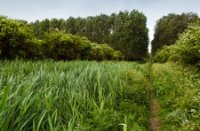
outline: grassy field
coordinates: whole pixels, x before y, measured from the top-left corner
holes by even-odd
[[[0,129],[3,130],[53,130],[115,130],[148,130],[148,117],[149,95],[148,82],[144,75],[144,67],[136,63],[120,62],[99,62],[101,63],[84,61],[66,62],[58,62],[48,61],[44,62],[2,61],[0,67]]]
[[[195,131],[200,130],[200,73],[195,72],[190,69],[187,69],[172,63],[169,63],[165,64],[154,64],[152,70],[152,76],[153,86],[157,95],[158,96],[161,107],[160,116],[161,114],[161,122],[163,127],[162,128],[168,131],[173,131],[177,130],[186,131]]]
[[[119,130],[130,131],[144,131],[149,130],[150,105],[151,93],[154,92],[160,105],[160,113],[161,129],[168,131],[175,130],[200,130],[200,75],[183,68],[177,65],[169,63],[165,64],[140,64],[132,62],[96,62],[80,61],[64,62],[42,61],[33,62],[29,61],[4,61],[0,63],[0,130],[4,131],[9,130],[15,131],[22,130],[32,130],[37,131],[42,130],[61,131],[59,130],[74,131],[97,131]]]

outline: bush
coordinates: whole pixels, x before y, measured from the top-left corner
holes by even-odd
[[[51,33],[47,33],[44,37],[44,41],[43,48],[46,48],[46,50],[44,53],[46,57],[55,59],[56,60],[67,60],[82,59],[86,59],[89,54],[90,49],[91,47],[90,42],[87,38],[83,37],[76,36],[69,34],[65,34],[61,32],[49,32]]]
[[[91,53],[89,58],[91,59],[98,60],[122,60],[124,58],[120,51],[116,51],[108,45],[106,44],[101,44],[91,43],[92,47],[91,49]]]
[[[155,27],[155,31],[154,38],[152,41],[152,53],[154,54],[159,50],[165,45],[167,46],[172,45],[174,45],[179,36],[179,34],[183,33],[188,27],[189,24],[196,22],[199,20],[198,14],[194,13],[190,12],[192,13],[173,14],[175,13],[168,14],[167,16],[163,16],[162,18],[158,20],[156,25]]]
[[[200,24],[198,23],[197,23],[189,26],[187,30],[179,36],[179,38],[174,45],[168,46],[166,46],[155,55],[154,59],[156,62],[160,62],[173,61],[188,65],[195,65],[199,66],[200,56]]]
[[[180,35],[179,39],[177,40],[175,45],[173,49],[173,52],[171,58],[173,60],[172,58],[175,58],[182,63],[187,64],[194,65],[198,64],[198,63],[200,59],[200,25],[198,24],[194,24],[190,26],[189,27],[184,33]]]
[[[88,60],[110,60],[117,59],[115,60],[121,59],[123,58],[121,54],[118,52],[115,53],[115,50],[106,44],[101,44],[91,43],[87,38],[74,35],[70,34],[65,34],[61,32],[49,32],[51,33],[46,33],[46,35],[44,37],[44,43],[42,46],[44,51],[44,55],[48,58],[52,58],[56,60],[73,60],[77,59]]]
[[[115,60],[123,60],[124,58],[124,57],[120,51],[114,51],[113,58]]]
[[[167,62],[170,56],[170,48],[171,50],[170,46],[165,46],[159,51],[158,51],[154,57],[154,62],[157,62],[162,63]]]
[[[29,26],[26,22],[17,20],[9,19],[5,17],[1,16],[0,19],[0,57],[4,58],[13,59],[17,57],[23,57],[27,58],[27,57],[31,58],[35,56],[35,52],[33,47],[36,46],[35,43],[36,41],[33,35],[33,32]]]
[[[115,50],[106,44],[96,44],[90,42],[86,37],[82,37],[70,34],[66,34],[60,31],[52,31],[45,34],[41,37],[42,39],[40,40],[35,37],[32,30],[26,22],[17,20],[9,19],[6,17],[0,16],[0,58],[9,59],[21,58],[25,59],[29,59],[48,58],[56,60],[74,60],[78,59],[85,60],[120,60],[124,58],[120,52],[115,52]]]

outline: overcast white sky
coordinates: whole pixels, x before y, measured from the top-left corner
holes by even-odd
[[[130,11],[136,9],[142,12],[147,16],[148,20],[147,25],[149,29],[149,36],[151,41],[153,38],[153,32],[156,20],[169,13],[195,12],[199,14],[200,12],[200,0],[0,0],[0,15],[4,15],[13,18],[23,19],[28,21],[32,21],[39,20],[47,18],[62,18],[66,19],[70,16],[76,17],[80,16],[82,17],[93,16],[98,15],[102,13],[105,14],[117,13],[117,12],[126,10]]]

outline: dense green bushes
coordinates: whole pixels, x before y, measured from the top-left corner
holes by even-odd
[[[154,62],[158,62],[162,63],[167,62],[170,56],[171,52],[171,46],[165,46],[159,51],[158,51],[154,57]]]
[[[101,44],[91,43],[87,38],[65,33],[58,31],[51,31],[44,34],[41,38],[41,40],[37,39],[33,34],[33,30],[31,28],[26,22],[17,20],[9,19],[5,17],[0,17],[0,58],[4,58],[11,59],[19,58],[36,59],[51,58],[55,60],[73,60],[77,59],[86,60],[119,60],[123,59],[122,54],[118,51],[113,50],[111,47],[106,44]]]
[[[176,41],[181,33],[183,33],[185,29],[187,29],[189,24],[193,23],[198,21],[199,19],[198,15],[194,13],[189,13],[175,14],[171,13],[173,14],[169,14],[166,16],[164,16],[158,20],[156,25],[155,27],[155,31],[154,38],[152,41],[152,53],[154,54],[164,46],[166,46],[173,45]]]
[[[156,54],[155,59],[156,62],[160,62],[173,61],[183,63],[181,64],[195,65],[199,67],[200,67],[199,63],[200,61],[200,24],[198,23],[197,23],[189,26],[187,30],[179,36],[179,38],[174,45],[169,46],[165,46],[161,51]]]
[[[46,48],[45,52],[45,56],[48,56],[48,58],[52,58],[58,60],[62,60],[69,59],[67,60],[82,59],[89,59],[86,57],[88,57],[90,53],[91,47],[90,41],[85,38],[80,37],[71,35],[72,34],[65,34],[61,32],[49,32],[51,33],[47,33],[44,37],[44,41],[43,48]]]
[[[33,33],[31,29],[27,24],[22,21],[15,20],[11,19],[7,19],[6,17],[2,17],[1,15],[0,20],[0,57],[5,58],[12,59],[17,57],[21,57],[25,58],[29,57],[31,58],[35,56],[36,55],[37,47],[36,47],[38,43],[37,39],[33,36]]]
[[[122,54],[118,51],[114,51],[111,47],[106,44],[101,44],[91,43],[87,38],[73,35],[71,34],[65,34],[61,32],[49,32],[51,33],[46,33],[46,35],[44,35],[44,44],[42,45],[43,49],[45,49],[44,53],[47,58],[52,58],[56,60],[73,60],[77,59],[88,60],[122,60],[123,58]]]

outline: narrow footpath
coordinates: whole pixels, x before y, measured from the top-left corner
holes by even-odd
[[[152,77],[153,72],[153,68],[151,62],[148,66],[147,64],[146,70],[147,68],[147,78],[149,81],[151,86],[150,87],[150,110],[149,125],[149,130],[152,131],[162,131],[160,123],[160,108],[159,101],[156,95],[155,96],[155,92],[153,86],[153,75]]]
[[[157,98],[154,93],[151,93],[150,109],[150,114],[149,123],[149,127],[151,131],[161,131],[160,123],[160,119],[159,115],[160,111],[160,106]]]

